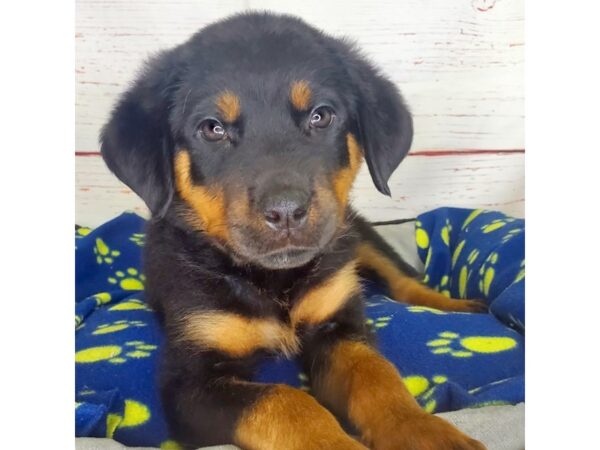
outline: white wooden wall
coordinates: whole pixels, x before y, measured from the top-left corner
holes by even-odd
[[[523,0],[386,0],[382,1],[272,0],[76,0],[76,219],[78,224],[95,226],[127,209],[145,213],[144,204],[107,171],[99,155],[98,135],[117,97],[134,77],[142,61],[154,52],[182,42],[204,25],[233,13],[249,9],[265,9],[296,14],[329,33],[353,37],[364,50],[401,89],[414,115],[415,137],[411,152],[389,182],[394,199],[381,196],[371,184],[365,167],[354,188],[354,204],[373,221],[412,217],[436,206],[454,206],[494,208],[522,218],[524,211],[524,144],[523,67],[524,25]]]

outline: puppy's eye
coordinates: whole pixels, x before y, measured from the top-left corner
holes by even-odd
[[[333,109],[327,106],[320,106],[313,110],[310,117],[309,126],[312,128],[325,128],[331,125],[335,117]]]
[[[210,142],[214,142],[222,140],[226,137],[226,132],[224,127],[218,120],[214,119],[206,119],[199,123],[198,127],[197,132],[203,139]]]

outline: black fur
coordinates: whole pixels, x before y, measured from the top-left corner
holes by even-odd
[[[152,59],[129,90],[121,97],[101,135],[103,156],[110,169],[145,201],[153,214],[147,230],[145,264],[147,298],[159,314],[167,336],[161,373],[163,401],[174,435],[183,444],[190,447],[231,442],[238,416],[270,387],[256,386],[243,389],[231,382],[232,378],[250,379],[255,362],[264,355],[259,353],[240,359],[179,342],[181,316],[197,310],[229,311],[248,317],[274,317],[284,322],[289,321],[287,314],[301,296],[354,258],[354,247],[360,238],[387,248],[363,220],[354,221],[355,214],[347,208],[341,224],[332,225],[336,205],[323,206],[311,232],[285,238],[300,248],[311,248],[307,263],[287,254],[280,270],[273,269],[262,255],[272,251],[277,239],[266,230],[255,231],[242,221],[230,220],[232,243],[219,242],[188,222],[190,207],[175,190],[174,159],[183,148],[191,154],[193,183],[200,186],[221,185],[227,200],[244,197],[255,210],[263,197],[290,188],[314,197],[316,179],[332,180],[336,173],[349,165],[347,133],[357,136],[377,190],[389,195],[388,179],[409,150],[412,137],[412,119],[396,88],[364,59],[350,43],[330,37],[293,17],[264,14],[241,14],[202,29],[187,42]],[[309,373],[317,368],[330,343],[342,338],[370,340],[364,319],[362,297],[356,294],[327,324],[299,329],[304,351],[301,357]],[[226,124],[228,138],[221,142],[207,142],[198,136],[198,124],[208,117],[215,117],[214,96],[225,89],[235,93],[241,100],[241,115],[233,124]],[[291,82],[299,79],[309,81],[315,103],[325,103],[335,110],[334,122],[327,130],[307,130],[307,115],[290,107],[288,91]]]

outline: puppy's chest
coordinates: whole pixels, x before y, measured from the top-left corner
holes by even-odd
[[[282,353],[289,356],[299,352],[303,333],[314,329],[333,320],[335,316],[360,289],[353,262],[324,280],[312,285],[306,285],[286,291],[275,291],[271,289],[248,289],[247,294],[262,304],[262,313],[258,315],[246,314],[221,310],[196,313],[187,321],[186,336],[204,348],[219,351],[233,357],[247,357],[258,351],[268,351]]]

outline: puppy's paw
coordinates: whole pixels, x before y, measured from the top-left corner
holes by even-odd
[[[488,305],[484,301],[478,300],[467,300],[452,299],[448,303],[447,311],[461,312],[482,313],[488,313]]]
[[[397,420],[397,426],[374,435],[373,450],[485,450],[487,449],[481,442],[471,438],[443,419],[429,414],[420,414]]]

